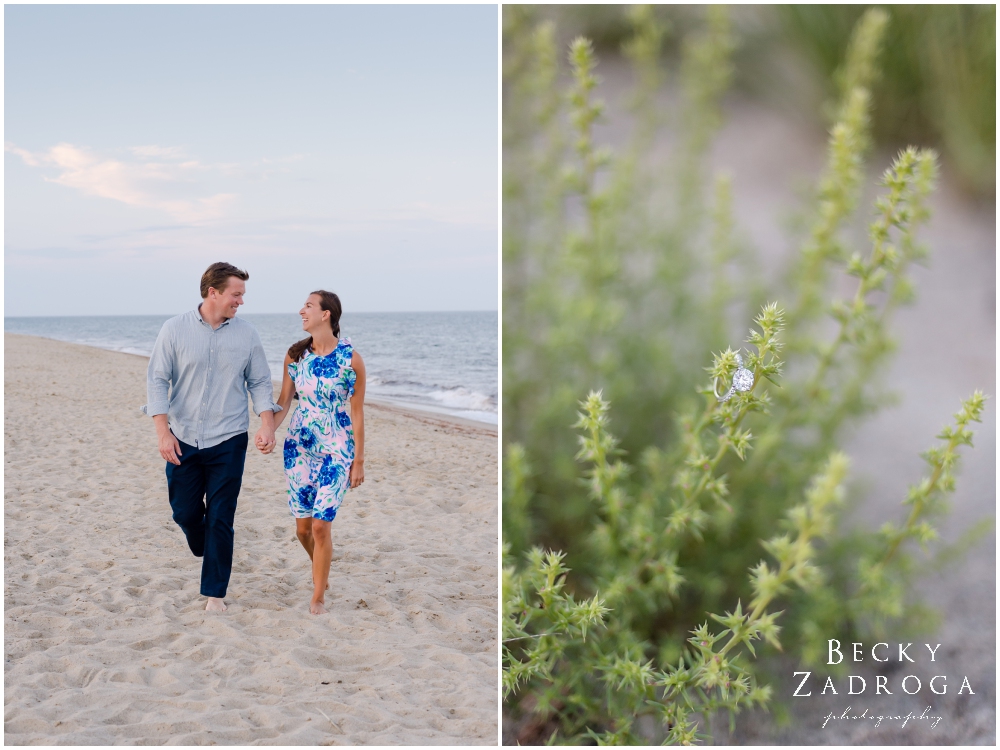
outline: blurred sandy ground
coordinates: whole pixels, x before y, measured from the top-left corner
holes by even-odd
[[[959,193],[944,163],[939,184],[931,199],[932,219],[918,236],[931,250],[927,266],[912,269],[918,297],[914,305],[900,309],[891,325],[900,345],[885,379],[901,400],[867,421],[846,438],[844,446],[852,461],[852,478],[865,489],[866,502],[849,520],[877,527],[887,520],[903,521],[907,487],[923,478],[926,465],[919,456],[977,387],[990,396],[981,425],[975,425],[974,449],[964,448],[950,516],[941,528],[944,539],[954,540],[972,523],[996,513],[996,281],[995,203],[974,201]],[[995,744],[996,603],[995,580],[995,535],[991,534],[955,565],[927,578],[922,589],[928,603],[942,611],[943,625],[932,641],[942,643],[936,671],[920,663],[889,677],[890,684],[913,672],[925,683],[921,694],[857,702],[863,696],[809,699],[795,703],[793,725],[778,729],[765,713],[741,714],[735,734],[727,737],[728,721],[720,721],[714,732],[718,744]],[[725,100],[725,125],[713,143],[709,159],[713,171],[726,171],[732,178],[737,230],[752,246],[764,276],[772,280],[798,251],[787,228],[793,209],[802,205],[801,189],[815,184],[825,162],[826,136],[811,123],[802,122],[745,97],[733,94]],[[595,130],[596,142],[621,146],[631,131],[625,104],[632,77],[623,61],[605,56],[598,65],[598,97],[607,102],[607,117]],[[921,712],[927,704],[946,717],[935,730],[912,723],[905,728],[854,726],[819,729],[823,717],[832,710],[870,705],[883,711]],[[853,235],[858,251],[870,249],[866,231],[878,179],[895,154],[877,150],[869,160],[868,188]],[[927,688],[924,675],[948,674],[949,695],[935,697]],[[976,695],[956,697],[963,675],[967,675]],[[795,688],[789,667],[789,684],[776,687],[776,694],[790,697]],[[744,336],[747,320],[733,330],[734,336]],[[670,112],[669,92],[661,103]],[[665,138],[657,147],[667,149],[671,144]]]

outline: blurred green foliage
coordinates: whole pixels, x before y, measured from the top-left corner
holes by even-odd
[[[962,185],[969,192],[989,198],[995,194],[995,51],[996,5],[907,4],[883,6],[889,20],[877,80],[873,81],[872,92],[875,113],[873,132],[876,143],[894,149],[910,143],[938,148]],[[830,123],[829,111],[816,107],[816,94],[829,103],[840,94],[836,73],[845,56],[852,30],[869,5],[828,4],[814,5],[734,6],[731,11],[743,42],[735,60],[735,86],[798,108],[800,113],[814,118],[822,112],[828,116],[817,120],[824,126]],[[567,35],[581,35],[592,40],[598,52],[617,52],[632,32],[627,6],[601,5],[544,6],[540,14],[555,21]],[[667,60],[680,56],[681,39],[698,26],[700,7],[661,5],[652,12],[658,23],[674,32],[665,36],[662,52]],[[813,91],[802,90],[799,71],[807,72]]]
[[[974,394],[927,457],[931,472],[911,491],[907,518],[876,533],[840,531],[837,521],[848,464],[837,448],[843,426],[877,409],[888,397],[878,378],[895,346],[890,330],[892,310],[914,298],[907,271],[926,253],[917,240],[938,166],[932,151],[905,148],[884,174],[866,248],[851,246],[845,230],[858,208],[871,140],[872,92],[889,15],[875,10],[861,16],[844,53],[826,166],[816,185],[808,234],[796,262],[781,283],[755,279],[750,251],[736,240],[728,177],[707,174],[703,158],[722,121],[721,98],[732,81],[738,40],[726,7],[707,7],[676,42],[677,66],[661,65],[672,28],[650,7],[629,8],[621,48],[633,67],[632,140],[616,154],[599,143],[593,132],[605,111],[596,95],[598,60],[591,41],[579,36],[561,50],[558,30],[545,8],[504,6],[503,167],[504,671],[508,706],[533,711],[548,739],[620,744],[643,740],[634,720],[645,713],[659,718],[667,741],[688,743],[698,739],[699,715],[771,699],[754,662],[755,642],[781,647],[805,663],[818,663],[829,633],[900,633],[928,626],[928,614],[911,592],[920,559],[913,547],[933,543],[935,518],[944,511],[959,447],[970,442],[969,422],[979,419],[984,397]],[[738,365],[729,331],[758,312],[742,355],[754,386],[721,402],[713,391],[727,388]],[[680,103],[661,111],[656,93],[670,74],[679,78]],[[675,133],[669,155],[652,148],[665,126]],[[832,293],[837,279],[853,279],[854,293],[843,298]]]
[[[884,6],[890,19],[880,66],[881,74],[873,89],[877,117],[874,124],[875,139],[893,146],[906,142],[939,146],[969,190],[988,195],[995,193],[995,49],[996,5],[955,5],[912,4]],[[804,58],[808,59],[823,80],[836,83],[835,72],[847,46],[852,28],[867,6],[837,5],[784,5],[775,7],[782,31]]]

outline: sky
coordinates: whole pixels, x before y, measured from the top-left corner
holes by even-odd
[[[196,307],[201,274],[212,261],[228,261],[249,272],[244,313],[296,312],[312,289],[337,291],[347,312],[498,309],[498,16],[496,6],[7,5],[4,9],[4,171],[5,315],[171,314]]]

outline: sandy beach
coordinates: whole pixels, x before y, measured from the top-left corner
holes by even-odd
[[[366,410],[366,484],[349,493],[332,528],[334,548],[327,616],[309,615],[310,571],[287,508],[280,450],[267,457],[250,448],[236,518],[236,548],[226,613],[206,613],[198,589],[200,566],[170,516],[164,473],[152,421],[137,410],[145,401],[145,358],[49,340],[9,334],[5,337],[5,744],[491,744],[497,742],[497,438],[491,427],[371,405]],[[251,437],[259,422],[251,415]]]

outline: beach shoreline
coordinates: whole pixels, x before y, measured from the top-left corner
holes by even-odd
[[[427,423],[445,427],[459,426],[472,431],[480,431],[484,434],[498,436],[498,425],[483,421],[471,419],[446,412],[405,405],[395,401],[388,401],[366,395],[365,406],[373,405],[378,408],[396,412]],[[88,348],[94,348],[140,358],[148,362],[150,356],[133,352],[121,351],[99,347],[92,346]],[[6,334],[28,338],[37,338],[64,343],[75,343],[42,337],[26,336],[22,334]],[[276,394],[280,389],[280,380],[272,380]],[[81,346],[90,346],[85,344],[75,344]]]
[[[445,428],[461,428],[462,432],[479,433],[496,437],[498,433],[497,425],[488,422],[471,419],[448,413],[404,405],[394,401],[392,402],[366,395],[364,407],[374,406],[379,409],[398,413],[425,423]],[[138,357],[148,362],[149,356],[133,352],[115,352],[129,356]],[[271,380],[276,394],[279,392],[281,380]],[[116,351],[99,347],[89,347],[100,349],[104,351]],[[45,338],[27,336],[25,338]],[[20,336],[23,334],[7,334]],[[56,341],[56,339],[45,339]],[[88,345],[76,344],[82,346]]]
[[[200,560],[192,556],[171,516],[152,421],[137,409],[145,400],[145,362],[133,354],[9,333],[5,339],[5,742],[16,744],[496,744],[497,668],[497,441],[488,424],[468,424],[377,404],[366,410],[366,483],[349,493],[333,525],[334,553],[327,616],[309,615],[310,569],[288,512],[280,455],[249,450],[235,523],[236,548],[226,614],[206,613],[198,591]],[[250,434],[260,421],[251,413]]]

